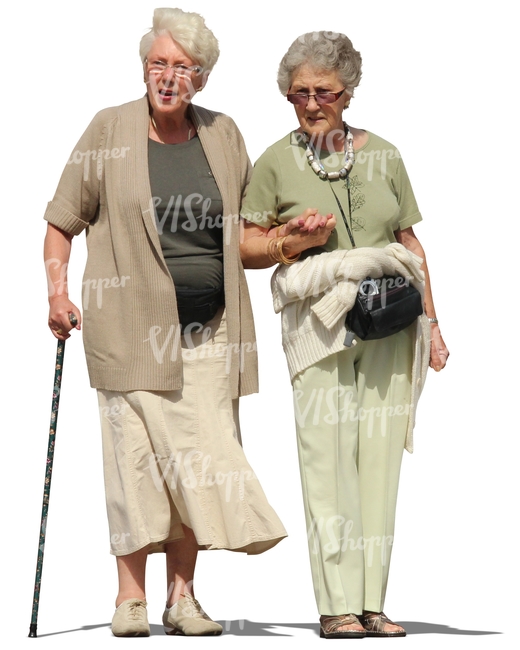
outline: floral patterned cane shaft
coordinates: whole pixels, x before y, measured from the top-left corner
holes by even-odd
[[[57,349],[51,412],[48,447],[46,465],[41,522],[40,531],[36,572],[30,630],[29,637],[37,637],[36,632],[44,552],[47,520],[51,484],[56,432],[61,388],[62,372],[65,347],[65,341],[59,341]],[[70,319],[72,326],[77,323],[75,318],[71,313]]]

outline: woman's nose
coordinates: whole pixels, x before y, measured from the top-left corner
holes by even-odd
[[[308,99],[306,106],[307,109],[313,111],[319,109],[319,104],[318,104],[314,95],[310,95],[309,94]]]
[[[177,76],[174,69],[170,66],[168,66],[168,68],[164,71],[162,75],[162,79],[163,83],[170,85],[174,84]]]

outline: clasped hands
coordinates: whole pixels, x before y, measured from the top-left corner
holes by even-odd
[[[336,219],[333,214],[321,215],[317,209],[313,208],[307,208],[302,214],[290,220],[282,226],[271,229],[276,231],[275,236],[280,237],[288,237],[286,244],[289,255],[295,255],[309,248],[320,246],[325,244],[336,226]]]

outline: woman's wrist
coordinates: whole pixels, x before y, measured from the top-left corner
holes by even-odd
[[[301,252],[294,253],[288,250],[287,242],[288,236],[270,238],[267,245],[267,254],[270,259],[276,263],[288,265],[294,263],[299,259]]]
[[[63,290],[61,292],[57,291],[53,294],[48,297],[49,304],[52,304],[57,301],[64,300],[69,300],[68,292]]]
[[[277,238],[285,235],[285,224],[278,224],[280,225],[275,225],[270,227],[267,233],[267,238]]]

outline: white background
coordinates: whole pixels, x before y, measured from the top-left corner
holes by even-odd
[[[200,12],[221,43],[221,57],[198,102],[231,115],[242,131],[252,160],[297,124],[291,107],[278,92],[275,80],[278,63],[292,41],[304,32],[322,29],[346,32],[363,55],[363,78],[346,116],[351,125],[373,131],[399,146],[425,220],[415,230],[427,252],[438,315],[451,355],[447,370],[429,376],[419,409],[415,454],[404,458],[392,569],[385,611],[408,628],[407,647],[511,647],[517,619],[518,537],[514,523],[518,516],[517,321],[518,158],[517,37],[510,3],[378,1],[185,1],[181,8]],[[56,343],[46,328],[47,306],[41,250],[45,227],[42,216],[75,142],[97,110],[138,98],[145,92],[137,44],[150,25],[155,1],[29,2],[2,9],[3,116],[2,123],[3,194],[2,281],[4,292],[2,325],[3,464],[2,603],[1,637],[5,647],[103,647],[116,643],[109,630],[116,590],[115,561],[109,554],[102,480],[100,439],[95,394],[89,386],[79,334],[67,343],[39,620],[40,640],[26,640],[30,620]],[[247,645],[274,642],[280,646],[320,643],[308,559],[296,453],[289,378],[281,348],[279,318],[273,314],[269,289],[270,271],[248,272],[259,340],[261,393],[242,400],[242,428],[245,451],[290,536],[266,555],[251,557],[226,552],[200,553],[196,595],[216,620],[228,621],[229,633],[215,641],[168,639],[159,628],[165,593],[162,556],[149,560],[148,598],[153,637],[138,643]],[[79,304],[85,249],[83,236],[74,241],[71,275],[71,298]]]

